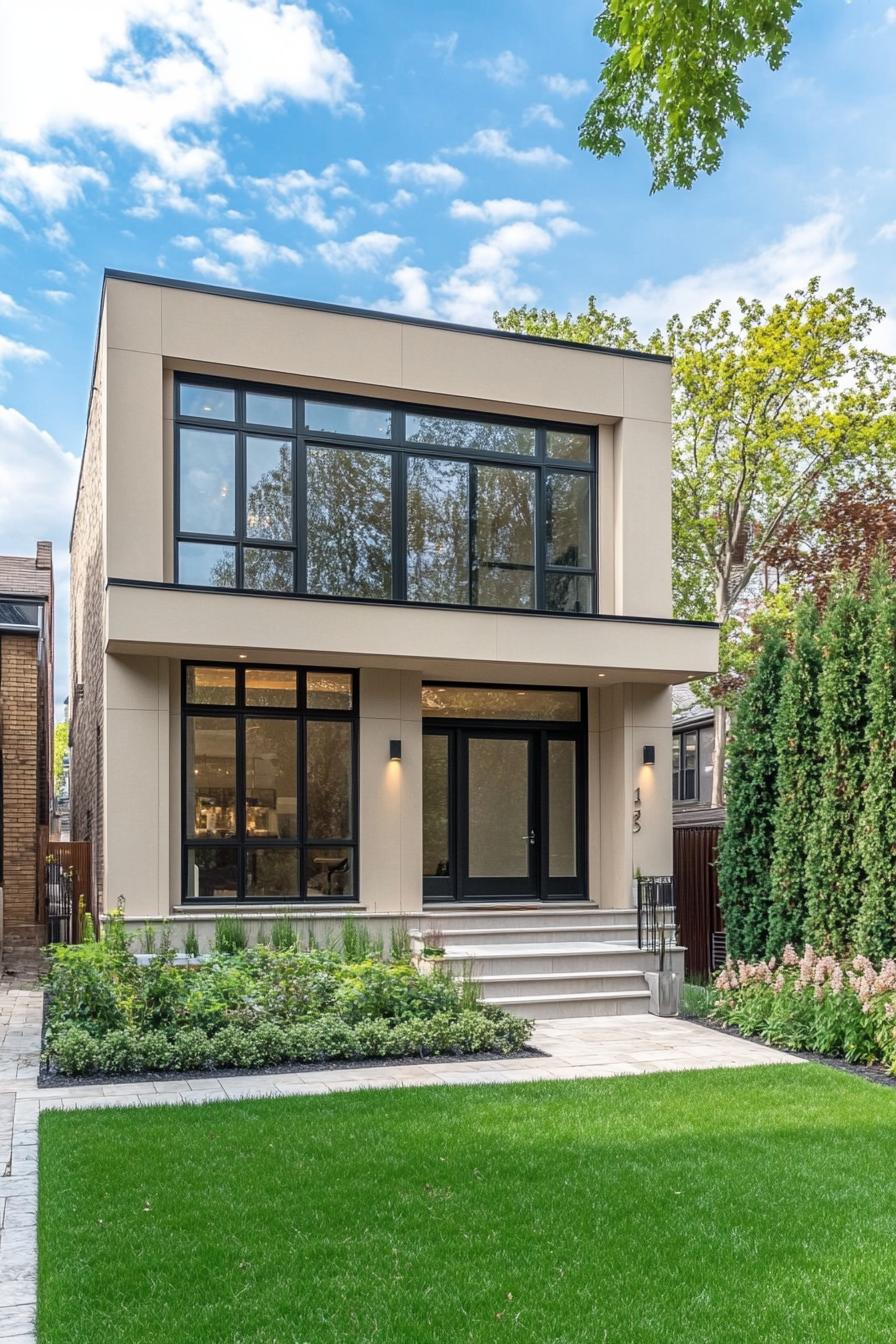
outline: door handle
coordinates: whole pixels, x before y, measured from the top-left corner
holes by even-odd
[[[529,844],[533,846],[535,845],[535,833],[534,828],[527,833],[524,833],[521,838],[525,841],[528,841]]]

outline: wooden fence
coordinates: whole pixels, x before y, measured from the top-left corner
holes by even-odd
[[[47,928],[47,942],[76,943],[81,942],[81,911],[90,913],[96,926],[97,914],[91,867],[91,845],[89,841],[73,841],[63,842],[42,838],[39,850],[37,921]]]
[[[724,924],[721,916],[715,863],[718,843],[722,828],[718,825],[675,826],[673,833],[673,866],[677,897],[680,942],[686,947],[686,974],[695,977],[708,977],[724,959]]]

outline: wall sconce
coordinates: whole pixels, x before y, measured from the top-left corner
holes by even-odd
[[[643,748],[643,765],[655,765],[655,745],[645,745]]]
[[[389,759],[392,761],[400,761],[402,756],[402,743],[400,739],[391,739],[389,743]]]

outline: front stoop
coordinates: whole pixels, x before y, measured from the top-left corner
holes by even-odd
[[[651,995],[643,972],[656,969],[656,955],[638,949],[635,911],[627,908],[609,909],[581,905],[556,908],[478,908],[471,910],[437,912],[428,908],[418,938],[439,942],[446,950],[440,962],[455,978],[470,977],[480,986],[483,1002],[498,1006],[515,1015],[539,1019],[646,1014]],[[683,950],[675,948],[669,952],[675,969],[683,970]]]

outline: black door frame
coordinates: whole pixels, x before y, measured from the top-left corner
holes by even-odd
[[[433,718],[423,720],[423,735],[447,737],[449,875],[422,877],[424,902],[453,901],[550,900],[588,899],[588,799],[587,724],[478,719],[460,720]],[[469,879],[466,874],[468,852],[467,745],[469,737],[530,738],[530,816],[535,832],[535,843],[531,848],[529,879]],[[570,740],[576,742],[576,877],[549,877],[549,796],[548,749],[551,740]]]

